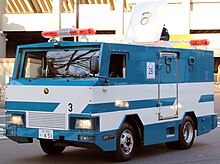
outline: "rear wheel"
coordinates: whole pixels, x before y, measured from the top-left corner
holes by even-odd
[[[193,120],[190,118],[192,117],[186,116],[183,121],[181,125],[180,124],[179,133],[179,140],[177,141],[171,142],[167,142],[166,145],[168,148],[183,149],[187,149],[191,148],[191,147],[193,144],[195,136],[195,128]]]
[[[122,127],[118,132],[117,137],[117,149],[114,153],[113,151],[112,154],[115,160],[118,161],[126,161],[131,159],[135,153],[136,147],[136,141],[135,132],[133,128],[129,123],[125,122]]]
[[[42,149],[46,154],[51,155],[56,154],[60,154],[64,151],[65,147],[66,146],[58,146],[54,145],[57,143],[55,141],[51,140],[40,140],[40,145]]]

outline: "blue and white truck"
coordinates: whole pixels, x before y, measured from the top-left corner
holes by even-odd
[[[5,127],[5,136],[19,143],[32,143],[34,139],[38,139],[43,150],[47,154],[59,154],[63,152],[66,146],[76,146],[90,148],[98,148],[112,154],[117,161],[125,161],[131,159],[135,153],[137,147],[161,143],[165,143],[169,148],[188,149],[193,145],[194,137],[206,134],[217,127],[217,116],[214,112],[214,79],[213,52],[208,50],[186,49],[181,49],[163,46],[154,46],[120,43],[55,41],[35,44],[23,45],[17,47],[16,57],[12,80],[6,86],[6,113],[8,121]],[[61,34],[81,35],[96,33],[93,29],[70,29],[66,31],[55,31],[41,33],[45,36],[55,37]]]

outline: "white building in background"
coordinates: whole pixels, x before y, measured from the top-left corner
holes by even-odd
[[[68,28],[76,25],[76,4],[77,0],[20,0],[16,1],[8,0],[2,0],[0,4],[0,29],[1,51],[10,41],[10,37],[20,37],[15,40],[19,43],[23,44],[22,39],[19,41],[23,34],[27,42],[29,37],[25,35],[37,32],[39,33],[45,30],[56,30],[60,28]],[[217,20],[220,15],[220,0],[167,0],[168,4],[168,8],[166,18],[167,18],[165,23],[171,35],[199,34],[204,36],[210,38],[212,46],[216,51],[215,55],[220,56],[220,52],[218,52],[218,45],[220,41],[215,39],[219,38],[220,30],[220,21]],[[146,0],[78,0],[79,4],[79,27],[82,28],[92,27],[99,31],[102,33],[113,33],[118,37],[126,34],[127,29],[132,13],[133,6],[140,1],[148,1]],[[13,57],[9,50],[0,52],[0,57]],[[111,39],[114,37],[109,36],[105,38]],[[32,37],[32,35],[28,36]]]
[[[41,31],[48,30],[55,30],[62,28],[77,27],[76,20],[76,3],[79,2],[79,20],[78,24],[80,28],[95,28],[98,34],[95,38],[100,41],[108,41],[123,38],[126,34],[135,4],[140,1],[148,1],[146,0],[15,0],[1,0],[0,5],[0,65],[0,72],[9,80],[11,69],[7,63],[13,63],[13,59],[7,59],[10,58],[14,58],[15,51],[17,45],[29,43],[34,43],[44,41],[48,41],[40,36]],[[189,39],[196,38],[202,38],[209,39],[210,41],[209,49],[213,49],[215,54],[215,68],[216,72],[220,61],[220,23],[219,19],[220,15],[220,0],[167,0],[168,6],[166,17],[165,24],[171,36],[171,42],[181,44],[175,44],[178,46],[186,47],[190,44],[185,45]],[[0,85],[5,83],[0,81]]]

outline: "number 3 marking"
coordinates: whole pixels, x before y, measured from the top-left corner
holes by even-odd
[[[68,105],[69,109],[68,107],[69,112],[72,112],[73,110],[73,105],[74,104],[70,103]]]

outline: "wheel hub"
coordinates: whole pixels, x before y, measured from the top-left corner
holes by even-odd
[[[183,130],[184,138],[185,142],[189,144],[192,140],[193,138],[193,128],[191,123],[189,122],[188,122],[184,125]]]
[[[132,134],[130,130],[126,130],[121,134],[120,141],[120,148],[123,154],[128,155],[130,152],[131,154],[131,152],[133,148],[134,140]]]

